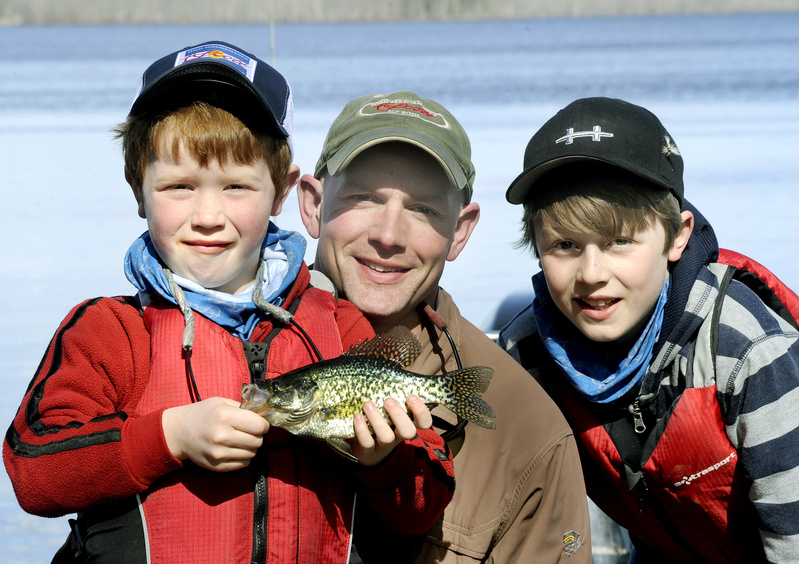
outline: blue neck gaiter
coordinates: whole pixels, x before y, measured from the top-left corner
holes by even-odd
[[[666,280],[651,318],[642,333],[621,361],[611,360],[607,352],[612,346],[606,343],[597,343],[587,338],[566,319],[554,303],[548,290],[543,272],[539,272],[533,278],[535,297],[533,304],[533,311],[539,333],[548,352],[564,373],[573,387],[588,400],[595,403],[609,403],[621,398],[640,383],[650,364],[654,347],[660,333],[670,280]],[[562,326],[569,323],[569,327]]]
[[[173,273],[172,278],[182,290],[191,309],[210,319],[240,338],[248,339],[255,327],[267,314],[256,306],[253,300],[254,283],[239,294],[233,295],[207,289],[194,282]],[[291,287],[301,267],[306,247],[306,240],[299,233],[281,230],[271,222],[262,245],[263,276],[261,281],[263,296],[268,303],[279,306],[283,303],[286,291]],[[159,296],[174,304],[178,303],[165,273],[163,265],[151,240],[149,232],[145,232],[131,246],[126,254],[124,267],[126,276],[139,292],[150,299]]]

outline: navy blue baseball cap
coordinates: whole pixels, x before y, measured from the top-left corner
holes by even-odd
[[[197,101],[203,101],[228,111],[254,130],[285,138],[292,148],[293,108],[293,99],[290,85],[280,73],[265,62],[235,46],[221,41],[210,41],[197,45],[188,47],[165,56],[152,63],[143,74],[140,88],[129,112],[130,116],[156,115],[185,106]]]
[[[540,178],[548,171],[580,161],[600,161],[620,168],[671,191],[682,204],[684,194],[683,173],[683,160],[673,139],[656,116],[644,108],[619,99],[594,97],[576,100],[558,112],[536,132],[527,145],[523,162],[524,170],[511,184],[506,193],[506,200],[513,204],[521,204]]]

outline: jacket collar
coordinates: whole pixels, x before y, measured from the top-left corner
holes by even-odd
[[[655,346],[656,352],[665,345],[667,339],[671,340],[672,334],[679,323],[685,310],[695,282],[706,265],[717,260],[719,251],[717,239],[711,226],[704,216],[688,201],[684,199],[683,210],[690,211],[694,214],[694,229],[680,260],[676,262],[671,271],[671,283],[659,341]]]

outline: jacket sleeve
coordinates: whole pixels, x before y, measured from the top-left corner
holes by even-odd
[[[799,562],[799,493],[799,419],[796,408],[799,398],[799,333],[778,320],[757,303],[749,303],[749,297],[736,292],[732,284],[721,317],[716,364],[719,397],[729,439],[737,450],[747,475],[753,478],[749,496],[757,513],[761,537],[768,562]],[[760,326],[761,334],[752,337],[755,319]],[[728,306],[729,297],[733,297],[741,307]],[[748,327],[747,339],[742,340],[742,327]]]
[[[387,459],[376,468],[362,469],[357,472],[362,485],[359,493],[373,511],[393,532],[406,535],[423,534],[434,524],[452,498],[455,486],[454,471],[451,452],[438,434],[431,430],[419,430],[415,439],[401,443]]]
[[[416,439],[399,444],[388,458],[375,468],[356,470],[361,486],[359,494],[377,516],[394,532],[404,534],[421,534],[432,526],[452,498],[455,485],[452,455],[444,440],[432,429],[418,431]],[[349,302],[339,298],[337,310],[337,320],[344,350],[357,343],[373,337],[374,331],[362,313]]]
[[[4,462],[18,500],[24,511],[43,516],[60,516],[141,492],[157,478],[182,464],[169,453],[161,426],[161,411],[139,416],[134,411],[149,375],[149,337],[137,308],[123,298],[98,298],[76,306],[58,328],[7,432],[3,450]]]

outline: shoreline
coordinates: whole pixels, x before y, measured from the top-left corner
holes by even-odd
[[[683,0],[609,0],[599,3],[594,0],[567,0],[557,3],[546,0],[418,0],[350,0],[346,3],[333,0],[264,0],[260,2],[249,0],[230,0],[223,4],[215,0],[176,0],[166,3],[161,0],[70,0],[66,3],[49,0],[5,0],[0,7],[0,26],[96,24],[209,24],[232,23],[316,23],[414,21],[451,21],[675,15],[707,15],[788,12],[799,12],[799,0],[709,0],[702,2],[687,2]]]

